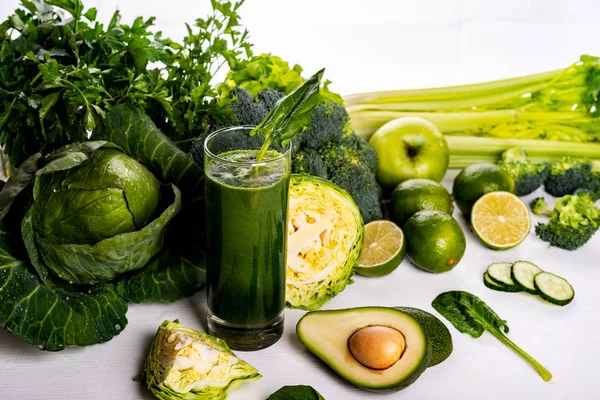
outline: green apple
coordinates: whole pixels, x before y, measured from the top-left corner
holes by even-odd
[[[371,138],[369,142],[377,153],[379,161],[377,172],[377,181],[385,188],[390,190],[400,183],[410,179],[420,178],[440,182],[446,174],[449,162],[449,152],[447,142],[443,135],[435,125],[421,118],[413,117],[403,117],[389,122],[379,128]]]

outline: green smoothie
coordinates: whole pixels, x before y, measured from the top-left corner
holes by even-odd
[[[219,154],[217,159],[211,160],[206,167],[206,199],[208,253],[207,251],[208,307],[215,316],[229,323],[242,324],[260,324],[276,317],[284,310],[287,231],[287,219],[289,176],[288,160],[276,151],[269,150],[264,159],[268,163],[259,167],[248,165],[256,159],[257,151],[239,150]]]

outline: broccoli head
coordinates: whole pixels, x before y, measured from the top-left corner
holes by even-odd
[[[355,134],[350,128],[348,114],[343,106],[331,101],[318,104],[312,112],[310,126],[292,139],[292,172],[308,174],[330,180],[348,192],[354,199],[360,209],[365,223],[382,218],[382,212],[380,203],[381,191],[375,177],[378,162],[376,152],[366,141]],[[270,89],[265,89],[253,96],[244,88],[234,87],[227,93],[231,100],[228,106],[233,116],[231,120],[214,127],[215,129],[236,125],[258,125],[284,94]],[[220,147],[226,149],[259,148],[263,140],[260,136],[248,137],[236,137],[235,142],[223,143]],[[203,148],[202,140],[192,146],[191,152],[196,162],[202,166]]]
[[[560,160],[551,164],[548,176],[544,185],[547,192],[556,197],[572,194],[579,189],[586,189],[600,193],[600,166],[587,160],[565,157]]]
[[[363,164],[357,163],[348,163],[337,166],[328,165],[328,179],[345,190],[350,193],[361,211],[362,216],[365,223],[375,220],[382,219],[382,213],[380,201],[381,195],[381,189],[377,183],[375,175],[368,170]]]
[[[324,145],[319,152],[327,172],[327,178],[350,193],[361,210],[365,223],[382,218],[382,214],[380,202],[381,190],[375,178],[375,171],[377,167],[377,157],[375,151],[365,140],[353,134],[350,136],[346,136],[337,142],[329,142]]]
[[[296,151],[292,161],[292,171],[295,173],[301,173],[319,177],[326,179],[327,177],[327,171],[322,158],[317,150],[309,149],[304,149]]]
[[[519,196],[524,196],[530,194],[542,186],[549,173],[549,167],[547,163],[537,164],[528,160],[526,153],[522,148],[515,147],[505,151],[502,155],[502,159],[499,164],[501,168],[512,177],[515,182],[516,194]]]
[[[590,240],[600,226],[600,209],[594,205],[596,198],[595,194],[587,190],[579,191],[572,195],[566,195],[556,200],[554,208],[551,212],[543,199],[536,199],[532,204],[532,208],[533,212],[539,215],[546,215],[550,217],[549,223],[540,223],[536,226],[535,230],[538,237],[554,246],[569,250],[574,250],[582,246]]]
[[[328,142],[340,140],[345,132],[345,127],[348,122],[349,117],[344,107],[338,104],[332,102],[317,105],[313,110],[311,116],[311,121],[309,127],[299,135],[300,140],[299,147],[317,150]]]

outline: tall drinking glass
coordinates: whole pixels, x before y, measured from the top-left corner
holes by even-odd
[[[207,233],[207,267],[208,323],[209,332],[225,340],[231,348],[241,350],[255,350],[268,347],[282,336],[285,304],[285,274],[286,268],[288,196],[291,168],[291,145],[282,148],[273,144],[261,162],[256,162],[256,156],[265,139],[262,135],[248,138],[252,127],[233,127],[217,131],[208,136],[204,145],[204,154]]]

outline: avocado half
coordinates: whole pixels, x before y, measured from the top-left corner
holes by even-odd
[[[429,339],[432,350],[432,354],[429,366],[430,367],[440,364],[450,356],[453,350],[453,345],[451,333],[442,321],[432,314],[420,309],[408,307],[396,307],[397,310],[404,312],[410,315],[421,325]]]
[[[418,321],[411,315],[398,309],[383,307],[361,307],[349,309],[310,312],[300,319],[296,328],[298,337],[308,350],[318,357],[343,378],[349,382],[361,388],[374,391],[395,391],[403,389],[414,383],[424,370],[430,365],[432,354],[428,335]]]

